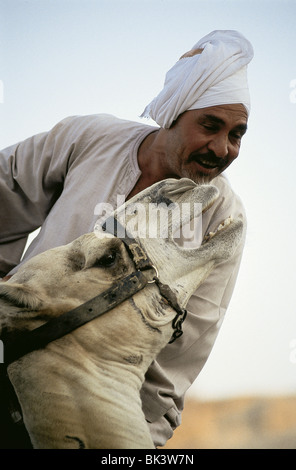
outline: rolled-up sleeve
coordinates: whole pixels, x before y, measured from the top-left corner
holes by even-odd
[[[0,233],[0,271],[3,276],[19,263],[29,234],[42,225],[48,213],[61,193],[68,164],[68,159],[71,153],[71,144],[65,152],[64,134],[68,117],[59,123],[49,132],[38,134],[0,152],[0,218],[1,222]]]

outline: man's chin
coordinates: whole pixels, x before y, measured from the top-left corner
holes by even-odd
[[[219,167],[207,168],[204,167],[197,162],[192,162],[191,160],[190,164],[183,167],[182,177],[186,177],[189,178],[198,184],[208,184],[215,178],[224,171],[224,168]]]
[[[210,174],[199,173],[191,171],[186,173],[188,174],[182,176],[190,179],[196,183],[197,184],[208,184],[221,173],[221,171],[213,172]]]

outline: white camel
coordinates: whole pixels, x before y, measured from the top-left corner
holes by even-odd
[[[8,376],[16,392],[21,408],[25,425],[34,448],[53,449],[82,447],[92,449],[130,449],[154,447],[141,405],[140,392],[146,370],[160,351],[170,340],[174,331],[172,323],[177,313],[161,293],[161,285],[169,285],[181,309],[185,308],[189,298],[208,275],[216,264],[232,256],[241,238],[243,227],[241,220],[228,221],[198,247],[184,249],[172,236],[180,224],[186,224],[194,215],[193,203],[201,203],[204,211],[216,200],[219,191],[212,185],[199,186],[187,179],[176,180],[170,179],[156,184],[139,194],[115,211],[114,216],[124,227],[128,226],[130,234],[138,244],[131,243],[128,249],[122,239],[97,226],[95,232],[84,235],[67,245],[49,250],[24,263],[9,281],[0,283],[0,336],[3,341],[5,358],[6,344],[16,344],[23,331],[35,329],[49,320],[74,309],[134,272],[143,254],[147,254],[154,267],[143,271],[150,281],[157,277],[161,283],[152,282],[113,309],[67,334],[14,360],[8,367]],[[158,237],[146,237],[145,230],[148,226],[146,216],[160,210],[162,214],[168,213],[169,233],[164,225],[159,228]],[[180,204],[184,209],[180,217]]]

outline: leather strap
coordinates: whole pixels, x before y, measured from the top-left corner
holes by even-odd
[[[102,230],[111,233],[115,236],[119,237],[123,241],[138,270],[144,270],[150,268],[154,268],[156,272],[156,276],[153,278],[159,289],[162,296],[169,305],[176,311],[176,315],[173,321],[172,326],[174,331],[169,344],[173,342],[183,334],[182,325],[187,315],[187,311],[179,306],[175,293],[172,290],[168,285],[164,284],[159,280],[156,269],[149,258],[146,252],[142,247],[139,242],[134,239],[115,217],[110,216],[102,226]]]
[[[141,246],[139,242],[134,239],[120,223],[117,219],[112,216],[110,216],[105,222],[102,226],[102,230],[112,234],[116,237],[120,238],[124,243],[132,258],[135,264],[137,269],[142,270],[148,269],[152,267],[152,263],[148,256],[146,252]]]
[[[24,355],[34,350],[42,348],[52,341],[60,338],[90,321],[100,316],[130,297],[145,287],[149,281],[145,275],[140,271],[136,271],[118,281],[111,287],[92,299],[74,309],[67,312],[58,317],[51,319],[45,324],[33,330],[20,333],[18,337],[14,337],[13,343],[5,342],[5,361],[6,367]]]

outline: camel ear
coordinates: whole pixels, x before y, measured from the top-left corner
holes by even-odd
[[[41,304],[41,300],[31,290],[24,286],[20,284],[15,283],[11,284],[7,282],[0,282],[0,302],[4,301],[10,305],[20,308],[25,308],[33,310],[37,310]]]

